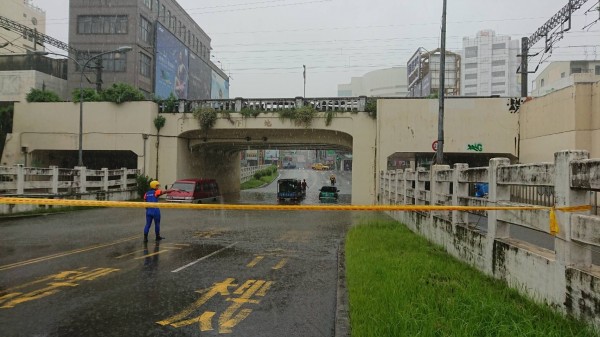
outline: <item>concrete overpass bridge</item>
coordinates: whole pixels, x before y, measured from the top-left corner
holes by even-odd
[[[380,172],[387,169],[390,158],[400,157],[415,165],[419,154],[429,157],[435,152],[430,148],[437,135],[437,99],[378,99],[376,114],[366,112],[366,97],[354,98],[235,99],[188,102],[180,104],[180,112],[166,112],[154,102],[132,102],[119,105],[105,102],[84,103],[83,134],[84,164],[91,168],[100,169],[89,164],[94,158],[102,156],[115,157],[141,169],[149,176],[158,178],[166,184],[183,177],[215,177],[224,193],[239,193],[240,160],[239,151],[250,149],[336,149],[353,152],[352,203],[357,204],[376,203]],[[39,168],[54,165],[61,167],[69,159],[77,158],[79,115],[79,105],[68,103],[17,103],[15,107],[13,131],[7,138],[2,160],[3,165],[35,163]],[[502,156],[515,157],[518,152],[518,114],[507,106],[508,98],[464,98],[446,100],[446,131],[445,150],[448,156]],[[212,108],[218,112],[212,127],[203,127],[198,118],[191,111],[206,110]],[[300,118],[289,112],[311,106],[310,114]],[[164,127],[157,131],[154,121],[160,116],[165,118]]]

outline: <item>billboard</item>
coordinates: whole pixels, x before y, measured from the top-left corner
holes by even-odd
[[[211,93],[211,99],[229,99],[229,82],[223,78],[216,72],[212,70]]]
[[[188,99],[188,87],[189,51],[181,41],[180,41],[163,26],[157,22],[156,33],[156,53],[155,58],[156,62],[155,77],[155,96],[162,98],[167,98],[172,92],[177,99]]]
[[[189,58],[189,80],[188,99],[194,100],[201,99],[211,99],[211,85],[212,79],[210,66],[207,63],[194,53],[190,53]]]
[[[279,158],[279,150],[265,150],[265,155],[264,159],[266,160],[273,161],[277,161]]]
[[[407,63],[407,74],[408,86],[410,89],[421,76],[420,72],[421,64],[421,48],[419,48],[412,56]]]

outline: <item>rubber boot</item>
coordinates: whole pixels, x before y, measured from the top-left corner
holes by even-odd
[[[144,241],[142,242],[147,243],[148,241],[148,235],[146,234],[144,234]]]
[[[164,239],[166,239],[158,234],[156,237],[156,241],[159,241]]]

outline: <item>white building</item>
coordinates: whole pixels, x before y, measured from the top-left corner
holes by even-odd
[[[378,97],[405,97],[407,94],[407,76],[405,67],[394,67],[390,68],[377,70],[367,73],[361,77],[352,77],[350,84],[338,84],[338,97],[355,97],[359,96]]]
[[[520,89],[519,78],[517,71],[520,64],[520,59],[518,56],[520,49],[520,40],[511,40],[511,36],[497,36],[493,30],[483,30],[478,32],[476,38],[468,37],[463,38],[461,82],[461,92],[463,96],[488,96],[492,95],[507,96],[520,96]]]
[[[543,96],[557,90],[572,86],[576,83],[594,83],[600,81],[600,60],[576,60],[572,61],[558,61],[552,62],[538,75],[534,81],[532,89],[531,96]]]
[[[46,17],[45,11],[35,6],[31,0],[24,0],[18,1],[2,1],[2,5],[0,8],[0,15],[8,19],[28,27],[34,29],[43,34],[45,33]],[[16,32],[3,29],[0,33],[0,46],[4,46],[0,50],[0,55],[13,54],[23,54],[29,50],[44,50],[40,45],[35,46],[33,36],[29,36],[23,37],[21,33]]]

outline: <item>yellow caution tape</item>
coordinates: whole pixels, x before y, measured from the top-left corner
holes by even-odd
[[[50,199],[30,198],[0,197],[0,204],[26,204],[41,205],[91,207],[149,208],[157,208],[192,209],[203,210],[304,210],[327,211],[338,211],[342,210],[349,211],[479,211],[502,210],[550,210],[550,232],[554,234],[558,233],[559,227],[556,218],[555,211],[568,212],[576,212],[590,210],[592,205],[561,207],[529,206],[443,206],[421,205],[298,205],[294,204],[286,205],[229,204],[203,204],[169,203],[160,202],[156,203],[120,201],[77,200],[67,199]]]

